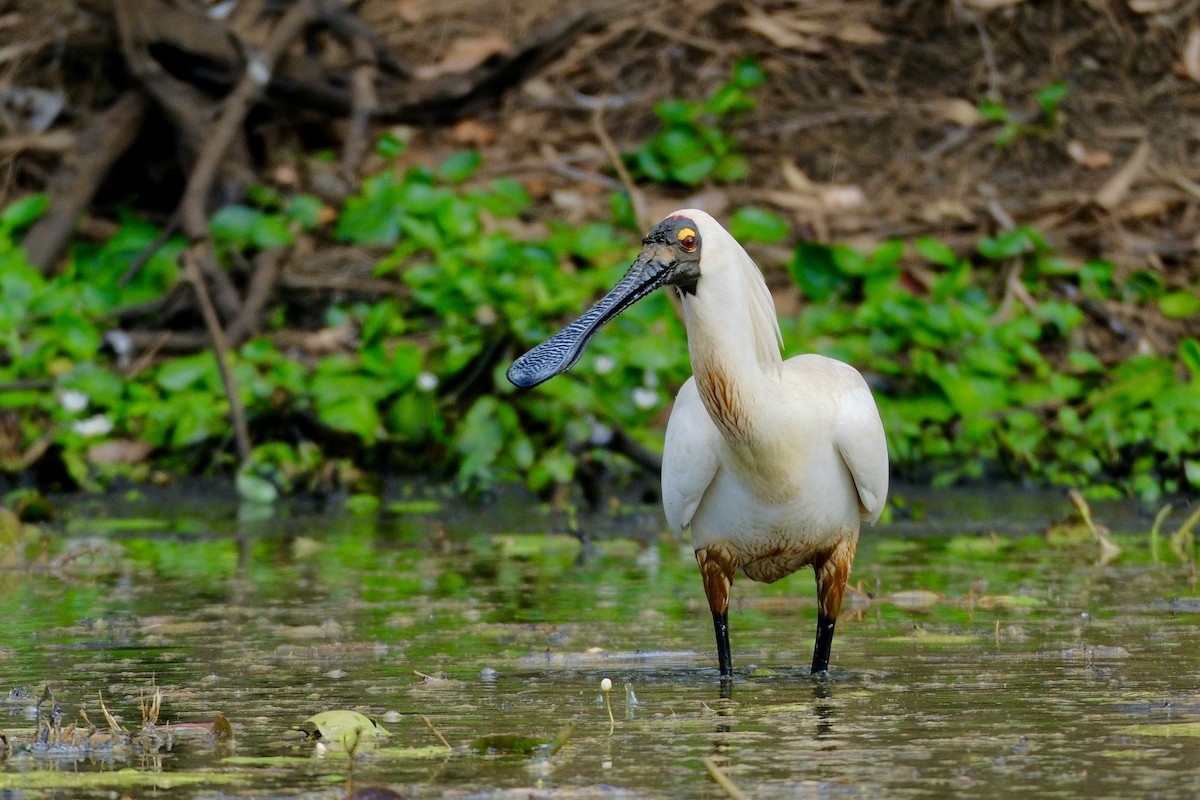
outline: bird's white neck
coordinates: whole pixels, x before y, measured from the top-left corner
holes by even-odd
[[[747,443],[756,438],[755,421],[764,419],[759,405],[773,394],[765,385],[777,383],[781,361],[778,342],[778,327],[769,293],[756,267],[750,262],[749,270],[727,269],[702,277],[696,293],[682,295],[691,364],[701,398],[711,417],[725,437]]]

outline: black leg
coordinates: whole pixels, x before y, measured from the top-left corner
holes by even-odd
[[[728,629],[728,613],[727,609],[721,612],[713,611],[714,629],[715,629],[720,676],[724,680],[732,678],[731,650]]]
[[[815,674],[826,672],[828,667],[836,620],[819,613],[818,619],[816,639],[813,660],[810,673]]]

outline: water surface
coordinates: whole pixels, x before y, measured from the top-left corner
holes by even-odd
[[[1100,506],[1094,515],[1112,527],[1122,554],[1102,567],[1094,538],[1046,529],[1072,509],[1065,496],[983,491],[908,496],[920,517],[880,525],[863,535],[826,680],[807,676],[816,616],[812,577],[808,570],[771,586],[737,581],[730,615],[736,677],[731,696],[721,695],[709,615],[689,546],[666,533],[654,507],[582,518],[590,542],[565,534],[565,518],[525,499],[472,510],[452,501],[402,502],[379,516],[297,507],[266,516],[196,495],[128,504],[82,502],[34,535],[27,566],[0,572],[0,689],[0,725],[10,744],[0,769],[3,796],[341,797],[349,770],[346,755],[311,743],[292,727],[328,709],[355,709],[378,721],[392,734],[354,754],[353,781],[414,797],[726,797],[703,763],[707,757],[749,797],[938,797],[979,796],[1191,798],[1200,795],[1200,597],[1194,553],[1175,554],[1166,539],[1187,515],[1174,513],[1152,541],[1152,514],[1136,507]],[[131,731],[141,728],[140,705],[157,690],[163,697],[154,737],[68,746],[63,732],[84,713],[106,732],[100,701]],[[469,744],[493,733],[551,737],[571,723],[575,733],[558,753],[475,753]],[[36,705],[48,686],[62,711],[59,728],[39,735]],[[234,723],[233,743],[171,723],[210,723],[218,711]],[[599,686],[611,679],[612,730]]]

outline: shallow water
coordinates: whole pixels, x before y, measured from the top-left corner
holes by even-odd
[[[748,797],[937,797],[980,796],[1189,798],[1200,795],[1200,603],[1195,555],[1174,553],[1166,540],[1186,515],[1174,513],[1152,541],[1152,516],[1130,506],[1099,506],[1093,516],[1112,527],[1123,553],[1103,567],[1093,538],[1045,531],[1072,508],[1064,496],[987,492],[906,496],[922,518],[881,524],[862,537],[827,680],[808,678],[816,605],[809,571],[769,586],[738,581],[730,614],[736,677],[730,698],[719,691],[710,619],[690,548],[664,532],[656,508],[630,509],[615,517],[585,518],[591,544],[560,533],[565,521],[537,505],[512,501],[473,512],[452,502],[404,502],[375,517],[292,508],[269,518],[193,495],[117,506],[89,501],[69,509],[68,520],[42,528],[26,569],[0,571],[0,689],[0,725],[10,745],[0,770],[0,797],[341,797],[350,765],[336,747],[325,752],[291,728],[321,710],[353,708],[380,722],[392,735],[354,754],[355,785],[383,785],[409,797],[726,797],[702,761],[707,758]],[[162,691],[157,743],[79,746],[40,745],[35,707],[46,685],[55,693],[64,729],[84,711],[104,731],[99,695],[128,729],[140,727],[139,701]],[[576,729],[557,754],[476,754],[470,742],[491,733],[551,737],[572,722]],[[210,723],[218,710],[234,723],[233,743],[165,723]],[[611,678],[612,734],[599,683]]]

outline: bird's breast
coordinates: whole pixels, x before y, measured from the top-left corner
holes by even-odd
[[[718,366],[712,366],[696,373],[696,384],[705,407],[714,423],[728,436],[738,440],[744,440],[748,434],[748,417],[745,399],[739,391],[736,381],[727,371]]]

